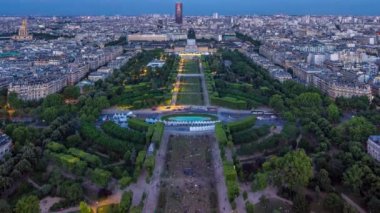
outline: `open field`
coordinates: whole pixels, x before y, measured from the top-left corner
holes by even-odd
[[[177,104],[184,105],[203,105],[204,103],[202,92],[201,79],[198,77],[182,77],[180,83],[180,87],[177,100]]]
[[[200,73],[199,66],[199,61],[197,60],[186,60],[184,61],[183,72],[185,74],[196,74]]]
[[[192,94],[179,94],[178,97],[177,104],[182,105],[203,105],[203,97],[201,93],[196,93]]]
[[[212,164],[212,157],[211,148],[213,139],[207,135],[203,136],[173,136],[172,134],[169,141],[167,154],[164,171],[162,175],[162,181],[159,198],[157,212],[187,212],[191,213],[196,212],[218,212],[218,201],[217,192],[215,184],[214,172]]]
[[[198,77],[182,77],[180,81],[180,92],[202,92],[201,83],[201,79]]]

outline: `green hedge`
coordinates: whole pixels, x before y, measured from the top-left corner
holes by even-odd
[[[132,118],[128,119],[128,127],[135,130],[142,132],[147,132],[149,128],[150,125],[144,121],[136,118]]]
[[[234,144],[241,144],[255,141],[264,136],[268,135],[270,132],[270,127],[269,125],[265,125],[259,128],[251,128],[238,132],[234,132],[236,133],[232,134]]]
[[[239,194],[239,186],[238,182],[237,173],[234,167],[234,164],[229,162],[225,162],[227,161],[223,162],[223,169],[226,183],[228,196],[231,203]]]
[[[215,127],[216,137],[217,140],[221,145],[226,146],[228,142],[228,140],[224,127],[223,129],[223,124],[221,123],[216,123]]]
[[[146,157],[145,161],[144,162],[144,167],[148,170],[150,177],[153,173],[153,172],[155,164],[155,160],[154,155],[152,156]]]
[[[68,153],[76,157],[80,158],[80,159],[89,163],[95,166],[99,166],[101,164],[101,160],[98,156],[90,154],[79,149],[74,148],[70,148],[68,151]]]
[[[154,127],[154,131],[151,141],[152,142],[156,144],[160,144],[160,142],[161,142],[164,131],[164,124],[160,122],[158,123],[156,123]]]
[[[247,109],[248,106],[246,101],[242,100],[239,100],[235,98],[231,97],[225,97],[221,98],[213,96],[211,96],[210,99],[212,104],[215,105],[228,108],[237,109]]]
[[[102,126],[102,130],[103,128],[104,132],[116,138],[123,140],[129,141],[133,143],[145,144],[145,141],[144,134],[138,131],[137,131],[130,129],[123,128],[113,122],[109,121],[110,122],[105,122]]]
[[[232,134],[236,133],[237,132],[242,131],[246,129],[248,129],[255,125],[256,119],[256,117],[254,116],[249,116],[242,120],[234,122],[229,123],[228,126]]]
[[[63,145],[59,143],[55,142],[49,142],[46,146],[46,148],[53,152],[64,152],[66,151],[66,147]]]
[[[88,167],[86,162],[79,159],[79,158],[68,154],[58,153],[51,152],[47,150],[46,152],[45,150],[45,154],[55,161],[59,166],[73,173],[78,175],[82,175],[86,169]]]
[[[127,150],[131,150],[134,146],[130,144],[113,138],[96,129],[96,127],[91,124],[83,124],[81,128],[81,134],[83,138],[87,140],[95,143],[100,145],[105,148],[118,153],[124,154]]]
[[[111,173],[108,171],[101,169],[97,168],[91,171],[90,172],[90,178],[92,182],[101,187],[106,187],[111,178]]]

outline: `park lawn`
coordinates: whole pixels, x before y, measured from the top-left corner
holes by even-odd
[[[204,105],[203,98],[202,94],[200,93],[187,94],[179,93],[178,95],[177,104],[180,105]]]
[[[198,93],[202,92],[201,81],[202,80],[198,77],[184,77],[186,78],[181,78],[180,87],[180,92],[194,92]]]
[[[200,73],[198,62],[198,61],[191,60],[187,60],[185,63],[184,68],[184,72],[182,73],[189,74],[196,74]]]

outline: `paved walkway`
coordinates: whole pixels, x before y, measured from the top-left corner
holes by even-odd
[[[176,76],[181,77],[203,77],[203,73],[199,73],[201,74],[179,74]]]
[[[229,201],[228,196],[225,179],[223,171],[223,162],[220,155],[220,150],[218,142],[217,143],[216,138],[213,143],[212,152],[213,160],[214,172],[216,183],[217,192],[218,194],[219,212],[224,213],[228,213],[232,212],[232,208]],[[213,136],[214,138],[214,133]]]
[[[49,209],[56,203],[57,203],[63,199],[59,197],[51,197],[49,196],[44,198],[43,199],[39,201],[41,202],[39,204],[41,213],[46,213],[50,212]]]
[[[248,201],[253,204],[256,204],[260,202],[260,198],[263,196],[268,197],[266,198],[276,199],[286,203],[290,205],[292,205],[292,201],[288,200],[277,195],[277,191],[279,191],[274,187],[270,186],[265,189],[261,191],[255,192],[251,192],[251,188],[250,184],[247,184],[241,183],[240,186],[241,195],[237,198],[236,199],[237,209],[236,207],[237,212],[246,212],[245,209],[245,202],[243,198],[242,194],[245,190],[248,194],[248,196],[247,201]]]
[[[201,74],[201,79],[203,95],[204,103],[206,106],[210,106],[210,102],[209,97],[207,85],[205,78],[204,71],[201,59],[199,63],[199,67]]]
[[[167,149],[168,144],[170,135],[171,133],[167,131],[165,131],[161,142],[160,145],[158,152],[156,153],[155,166],[151,180],[151,181],[149,185],[146,199],[144,204],[143,213],[151,213],[156,207],[158,203],[159,194],[160,188],[160,175],[162,174],[164,167],[165,169],[165,164]]]
[[[354,208],[360,213],[366,213],[366,211],[357,204],[351,199],[346,195],[343,193],[341,193],[342,198]]]

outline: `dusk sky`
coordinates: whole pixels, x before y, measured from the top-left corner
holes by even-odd
[[[305,14],[318,15],[380,15],[380,0],[239,0],[183,0],[184,6],[184,15],[209,15],[214,12],[217,12],[224,15],[251,14],[280,14],[301,15]],[[174,14],[174,4],[177,0],[0,0],[0,15],[118,15],[136,15],[157,13]]]

